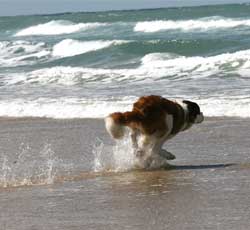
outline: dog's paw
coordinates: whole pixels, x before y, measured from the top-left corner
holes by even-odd
[[[174,155],[171,153],[163,149],[161,149],[159,153],[159,155],[168,160],[172,160],[176,159],[175,155]]]

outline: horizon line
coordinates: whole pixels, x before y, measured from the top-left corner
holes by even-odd
[[[136,8],[126,9],[114,9],[108,10],[84,11],[67,11],[55,13],[51,13],[45,14],[47,13],[35,14],[22,14],[10,15],[0,16],[0,18],[3,17],[17,17],[36,16],[52,16],[69,14],[73,14],[78,13],[76,14],[87,13],[99,13],[104,12],[102,13],[114,12],[118,12],[137,11],[145,11],[143,10],[149,11],[165,9],[170,9],[189,8],[210,7],[227,5],[250,5],[250,2],[245,2],[243,3],[221,3],[217,4],[193,5],[173,6],[165,7],[147,8],[142,8],[134,9]]]

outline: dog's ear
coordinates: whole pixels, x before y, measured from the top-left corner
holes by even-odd
[[[188,110],[190,113],[195,114],[199,114],[200,112],[200,108],[198,104],[194,102],[186,100],[184,100],[183,103],[187,104]]]
[[[200,108],[198,104],[194,102],[185,100],[184,99],[183,103],[187,104],[189,119],[190,122],[195,123],[201,123],[204,119],[204,117],[200,110]]]
[[[187,100],[183,100],[183,104],[184,103],[188,105],[191,105],[193,102]]]

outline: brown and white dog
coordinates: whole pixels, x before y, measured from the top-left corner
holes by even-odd
[[[171,138],[180,132],[189,129],[193,124],[200,123],[204,120],[203,114],[201,112],[199,107],[196,103],[189,101],[183,101],[179,102],[166,99],[160,96],[150,95],[152,96],[144,96],[138,99],[133,105],[132,111],[122,113],[120,112],[113,113],[105,118],[105,125],[108,132],[113,138],[118,139],[122,138],[125,133],[125,127],[129,127],[131,131],[131,136],[133,147],[135,151],[135,155],[139,158],[143,158],[145,161],[147,166],[149,166],[153,159],[153,155],[159,155],[168,160],[175,159],[175,155],[161,148],[165,141]]]

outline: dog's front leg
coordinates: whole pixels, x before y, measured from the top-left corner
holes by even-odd
[[[141,157],[143,154],[143,152],[139,149],[138,144],[138,138],[139,132],[136,130],[131,130],[131,132],[130,136],[132,141],[132,145],[134,153],[135,156],[137,157]]]
[[[134,149],[138,149],[138,145],[137,138],[138,132],[135,130],[131,130],[130,136],[132,141],[132,146]]]

